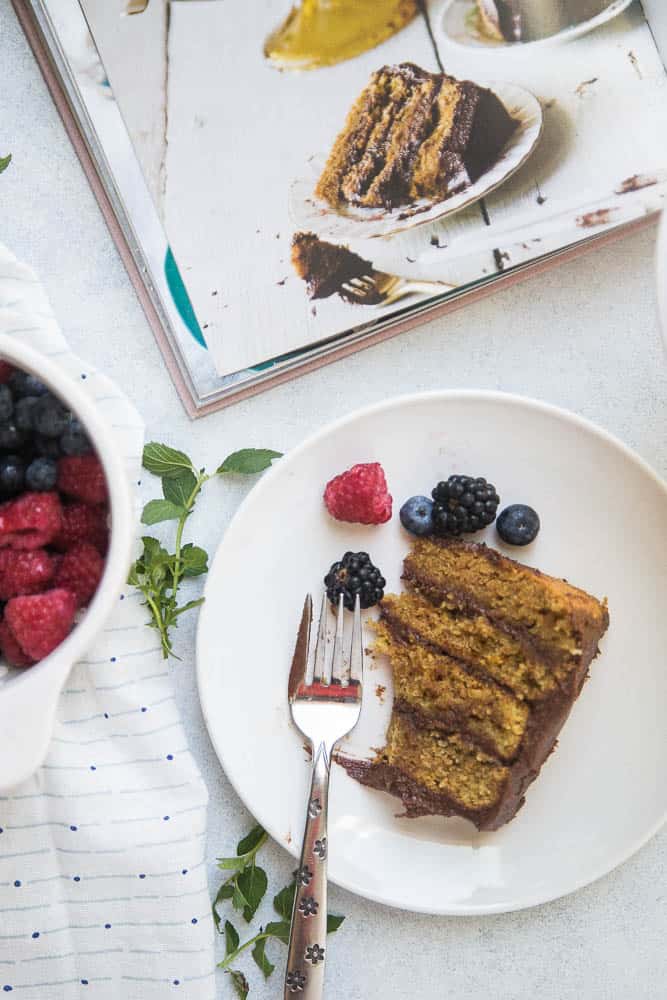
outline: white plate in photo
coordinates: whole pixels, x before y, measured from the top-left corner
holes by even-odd
[[[348,206],[332,207],[315,196],[314,187],[326,161],[325,155],[315,157],[309,162],[310,175],[293,181],[289,193],[289,211],[291,220],[298,229],[314,232],[321,237],[336,241],[345,241],[379,237],[387,237],[418,225],[432,222],[461,210],[495,190],[520,168],[536,147],[542,131],[543,115],[540,103],[534,95],[519,86],[503,82],[492,82],[483,84],[495,93],[518,124],[496,163],[473,184],[457,194],[436,202],[426,199],[389,209]]]
[[[568,42],[589,32],[608,22],[629,7],[633,0],[615,0],[609,4],[607,8],[595,16],[545,38],[527,42],[512,42],[496,40],[484,34],[480,29],[476,13],[476,0],[446,0],[441,15],[436,19],[438,40],[468,49],[474,49],[476,53],[483,51],[500,54],[523,52],[530,49]]]
[[[433,817],[405,820],[399,800],[359,784],[334,763],[331,777],[329,874],[333,882],[382,904],[437,914],[495,914],[540,904],[573,891],[604,875],[639,849],[664,821],[667,801],[664,717],[667,700],[667,615],[667,487],[641,459],[601,429],[564,410],[516,396],[482,391],[444,391],[397,398],[358,412],[323,429],[277,463],[249,494],[225,535],[210,569],[198,630],[197,669],[201,705],[212,741],[227,776],[251,813],[294,856],[299,852],[310,771],[302,739],[289,720],[287,681],[305,594],[311,591],[318,607],[325,573],[347,549],[367,551],[387,578],[387,591],[397,591],[410,538],[399,524],[398,511],[407,496],[429,492],[435,483],[453,473],[485,476],[499,490],[502,505],[525,501],[538,511],[543,526],[534,544],[521,549],[501,545],[492,527],[475,537],[609,601],[610,625],[588,679],[552,753],[514,820],[497,831],[480,833],[466,820]],[[381,461],[394,499],[394,516],[388,524],[368,527],[336,522],[326,511],[321,497],[327,480],[357,462]],[[391,706],[391,683],[385,663],[367,656],[363,716],[351,740],[356,754],[382,745]]]

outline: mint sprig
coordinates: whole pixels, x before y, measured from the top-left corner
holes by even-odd
[[[0,157],[0,173],[4,172],[7,168],[11,162],[12,158],[12,154],[8,154],[8,155],[4,157]]]
[[[258,824],[238,843],[236,856],[217,859],[220,870],[233,872],[222,884],[213,902],[213,917],[217,930],[225,939],[225,958],[219,965],[230,977],[237,995],[243,1000],[248,996],[249,988],[248,980],[242,972],[232,967],[243,953],[250,950],[252,958],[266,980],[270,977],[276,966],[266,954],[267,945],[273,940],[288,945],[296,885],[295,880],[279,891],[273,898],[273,907],[279,919],[268,922],[242,944],[238,931],[229,919],[223,919],[218,909],[225,900],[231,901],[232,907],[241,912],[247,923],[251,922],[268,889],[268,880],[264,871],[256,862],[257,855],[267,839],[267,834]],[[333,933],[339,928],[345,917],[327,914],[327,933]]]
[[[231,474],[257,474],[265,470],[281,453],[266,449],[245,449],[230,454],[213,474],[208,474],[205,469],[197,469],[190,458],[183,452],[160,443],[152,442],[144,447],[142,462],[144,468],[161,479],[163,498],[149,500],[143,509],[141,521],[148,526],[164,522],[176,522],[174,551],[170,552],[153,536],[143,536],[143,552],[131,567],[127,582],[142,591],[145,606],[151,611],[149,625],[158,631],[164,659],[173,654],[171,630],[177,626],[180,615],[201,605],[202,597],[179,604],[179,589],[184,579],[204,575],[208,570],[208,556],[204,549],[191,543],[183,544],[183,534],[186,523],[204,486],[209,480]]]

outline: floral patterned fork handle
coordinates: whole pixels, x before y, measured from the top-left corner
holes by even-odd
[[[318,1000],[323,996],[324,964],[326,949],[327,917],[327,808],[329,777],[329,763],[325,746],[321,744],[314,760],[310,795],[299,868],[296,873],[296,887],[285,982],[285,998],[298,994],[306,1000]]]
[[[304,605],[288,686],[288,696],[293,721],[309,742],[312,753],[312,773],[300,863],[296,876],[296,884],[285,981],[284,997],[288,1000],[296,995],[306,1000],[320,1000],[323,996],[327,925],[327,812],[331,754],[335,744],[355,726],[361,710],[363,655],[360,603],[357,597],[353,615],[351,645],[344,651],[344,611],[342,594],[338,606],[332,656],[327,656],[330,648],[328,625],[329,607],[326,594],[323,598],[314,656],[310,656],[310,636],[312,617],[312,602],[309,594]]]

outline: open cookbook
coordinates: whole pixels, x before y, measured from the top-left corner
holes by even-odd
[[[567,254],[620,234],[661,211],[667,189],[667,19],[664,3],[634,0],[302,0],[291,9],[280,0],[80,0],[12,0],[133,280],[187,411],[196,416],[368,345]]]

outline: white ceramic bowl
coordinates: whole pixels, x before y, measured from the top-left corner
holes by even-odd
[[[103,576],[95,595],[80,621],[65,640],[46,658],[32,667],[15,671],[0,684],[0,729],[3,739],[3,748],[0,757],[0,791],[4,791],[27,779],[43,761],[50,741],[59,694],[72,666],[91,643],[104,624],[124,584],[129,566],[132,537],[133,513],[128,480],[119,450],[110,427],[77,382],[46,357],[11,337],[0,335],[0,358],[39,377],[81,420],[105,470],[110,500],[110,543]]]

